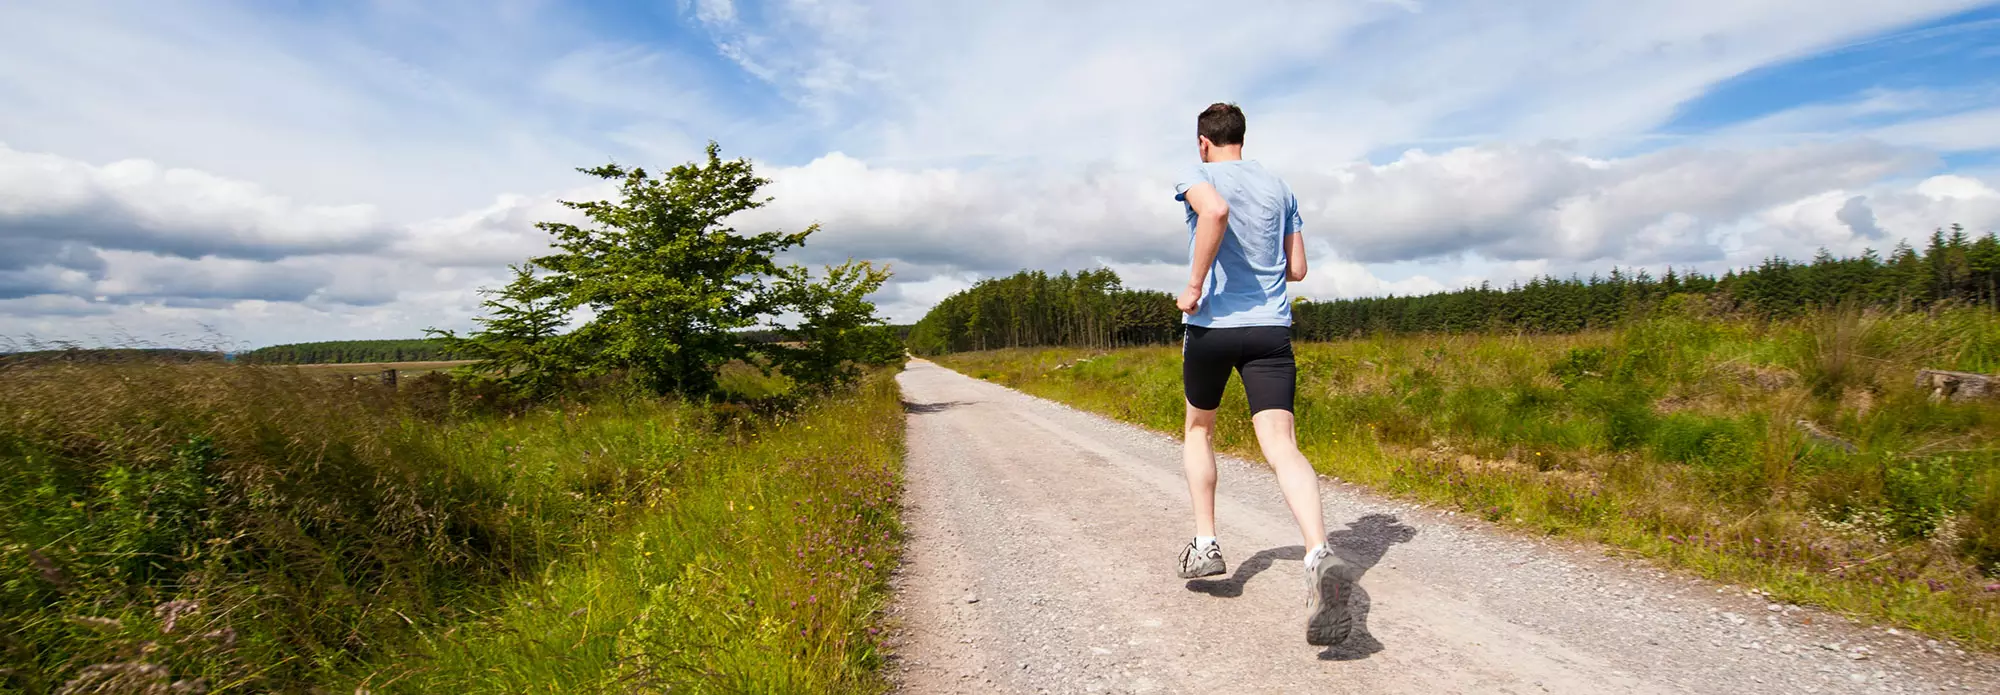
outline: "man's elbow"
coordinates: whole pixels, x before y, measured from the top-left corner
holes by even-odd
[[[1204,220],[1222,222],[1226,222],[1229,214],[1229,210],[1227,204],[1219,203],[1205,209],[1197,211],[1197,216]]]
[[[1287,271],[1287,276],[1288,281],[1295,282],[1303,281],[1307,274],[1306,270],[1302,268]]]

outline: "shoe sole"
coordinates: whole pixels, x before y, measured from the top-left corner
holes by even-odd
[[[1202,566],[1202,567],[1192,572],[1184,570],[1177,575],[1184,579],[1193,579],[1220,575],[1226,573],[1225,563],[1218,561],[1211,564]]]
[[[1351,629],[1352,619],[1348,604],[1351,585],[1332,565],[1339,560],[1327,556],[1317,569],[1316,587],[1318,598],[1314,612],[1308,617],[1307,632],[1307,643],[1313,646],[1333,646],[1345,641]]]

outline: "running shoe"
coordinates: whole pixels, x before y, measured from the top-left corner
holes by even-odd
[[[1307,582],[1307,643],[1314,646],[1331,646],[1343,642],[1351,631],[1352,618],[1348,605],[1351,585],[1340,566],[1341,561],[1322,547],[1305,561]]]
[[[1199,547],[1191,540],[1180,556],[1178,577],[1189,579],[1225,574],[1225,565],[1218,543],[1212,542]]]

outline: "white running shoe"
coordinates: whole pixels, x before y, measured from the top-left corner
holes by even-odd
[[[1307,586],[1306,612],[1307,616],[1307,643],[1314,646],[1331,646],[1343,642],[1351,631],[1352,617],[1348,607],[1351,584],[1340,567],[1341,561],[1323,547],[1305,559]]]
[[[1180,556],[1178,577],[1190,579],[1223,574],[1226,570],[1223,558],[1217,542],[1211,542],[1198,548],[1195,542],[1190,541]]]

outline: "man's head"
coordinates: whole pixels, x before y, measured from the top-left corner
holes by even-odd
[[[1216,102],[1208,107],[1198,116],[1197,127],[1200,156],[1204,162],[1241,158],[1241,149],[1246,128],[1246,121],[1242,110],[1233,104]]]

